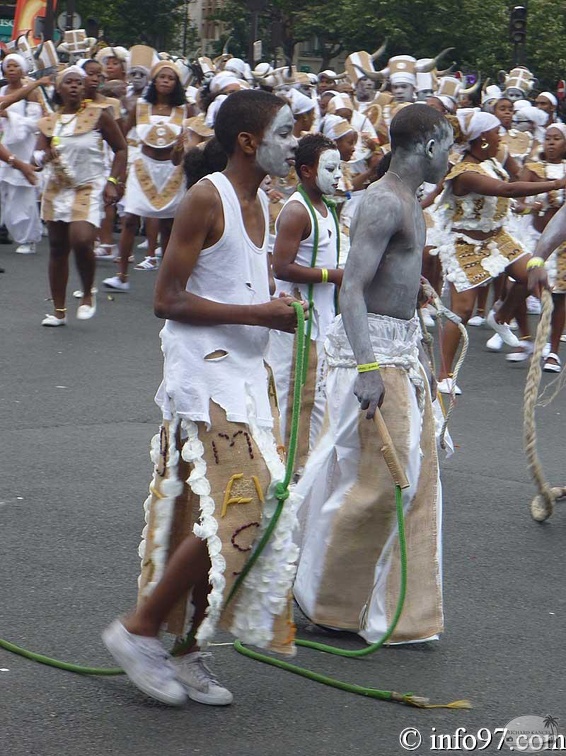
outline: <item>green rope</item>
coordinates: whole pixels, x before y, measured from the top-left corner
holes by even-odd
[[[361,686],[329,677],[245,647],[240,640],[235,640],[234,649],[240,654],[319,683],[358,695],[376,699],[401,703],[420,708],[452,708],[459,709],[470,708],[469,701],[457,701],[443,705],[431,705],[426,698],[415,697],[412,693],[404,694]],[[289,496],[289,486],[293,473],[297,447],[303,383],[295,379],[291,433],[284,480],[276,484],[274,492],[277,500],[277,506],[261,538],[242,571],[234,583],[226,601],[225,607],[231,602],[264,549],[277,525],[285,503]],[[351,658],[360,658],[370,655],[383,646],[392,635],[401,616],[406,595],[407,573],[407,557],[402,492],[400,486],[395,486],[395,496],[399,538],[401,567],[400,588],[395,614],[389,627],[379,641],[359,650],[349,650],[311,641],[296,639],[296,645],[331,654]],[[120,668],[101,668],[78,665],[61,661],[27,650],[0,638],[1,648],[36,662],[77,674],[97,676],[114,676],[125,674]],[[297,316],[296,365],[296,377],[301,376],[307,351],[304,314],[300,303],[293,303]],[[173,653],[178,654],[195,640],[192,631],[180,645],[175,646]]]

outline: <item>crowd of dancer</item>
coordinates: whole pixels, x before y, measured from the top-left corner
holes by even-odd
[[[41,219],[48,228],[53,311],[41,323],[48,327],[66,326],[69,256],[73,250],[82,284],[76,318],[87,320],[96,315],[96,265],[118,264],[118,270],[100,282],[106,289],[128,294],[136,233],[144,223],[148,252],[134,268],[157,275],[154,310],[166,320],[161,336],[166,368],[157,399],[165,422],[151,445],[155,474],[145,508],[139,608],[104,631],[105,643],[138,687],[162,701],[179,705],[187,695],[204,703],[227,705],[233,697],[210,673],[201,650],[220,624],[253,644],[292,654],[291,590],[306,615],[319,625],[355,631],[370,643],[382,637],[394,612],[400,565],[393,490],[379,452],[379,441],[366,422],[380,404],[410,482],[404,496],[408,548],[413,557],[405,610],[391,642],[414,642],[438,638],[443,629],[441,516],[442,502],[435,435],[443,416],[435,393],[461,394],[451,374],[461,332],[452,320],[443,329],[438,383],[423,349],[421,322],[433,326],[436,310],[418,297],[421,272],[464,324],[492,327],[489,349],[511,348],[507,360],[529,360],[533,349],[528,312],[537,312],[538,300],[527,297],[528,272],[546,262],[532,253],[546,226],[565,201],[566,133],[553,92],[534,93],[535,80],[528,68],[515,67],[499,85],[465,85],[465,78],[438,69],[439,59],[396,55],[379,71],[374,64],[385,51],[350,53],[342,73],[327,70],[315,75],[263,63],[254,68],[229,54],[187,62],[143,46],[91,48],[95,41],[72,31],[60,48],[70,59],[52,82],[24,79],[37,60],[27,44],[1,61],[8,84],[0,95],[0,111],[6,122],[0,154],[3,220],[22,253],[33,253],[41,232],[36,193],[41,185]],[[275,498],[272,484],[283,477],[276,426],[286,449],[293,422],[293,389],[298,379],[303,385],[294,486],[270,541],[232,606],[228,598]],[[566,247],[545,255],[555,306],[544,370],[560,372],[559,348],[565,319]],[[301,302],[307,318],[305,374],[296,376],[296,302]],[[163,624],[180,640],[179,657],[171,664],[156,637]]]

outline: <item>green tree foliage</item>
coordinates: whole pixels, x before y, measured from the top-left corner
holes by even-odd
[[[181,0],[115,0],[111,3],[107,0],[76,0],[76,9],[84,20],[91,18],[97,19],[104,32],[104,39],[110,43],[128,46],[136,44],[148,44],[159,50],[166,50],[178,47],[182,39],[185,2]]]
[[[264,59],[269,59],[273,52],[272,40],[276,42],[290,55],[296,44],[317,37],[324,67],[328,67],[331,58],[342,51],[375,50],[385,38],[389,39],[387,55],[408,53],[418,57],[429,57],[450,46],[456,48],[446,60],[446,66],[453,60],[463,72],[480,71],[483,76],[496,80],[499,69],[509,70],[513,63],[513,49],[509,39],[509,11],[519,0],[393,0],[269,0],[259,18],[259,37],[264,41]],[[566,37],[566,3],[562,0],[529,0],[529,8],[526,63],[537,76],[543,86],[554,87],[557,80],[566,75],[566,52],[563,41]],[[226,24],[233,38],[229,49],[235,54],[245,55],[249,48],[251,19],[245,0],[229,0],[224,8],[214,17]],[[282,32],[282,40],[273,40],[271,30],[275,24]]]

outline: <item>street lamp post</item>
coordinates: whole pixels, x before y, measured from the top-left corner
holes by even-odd
[[[255,62],[254,58],[254,43],[257,39],[259,32],[259,14],[266,9],[266,0],[246,0],[246,8],[251,11],[251,27],[250,38],[248,48],[248,61],[252,68]]]

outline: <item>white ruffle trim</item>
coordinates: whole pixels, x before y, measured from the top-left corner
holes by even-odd
[[[208,597],[208,605],[205,618],[199,628],[196,637],[198,643],[205,644],[213,637],[222,611],[225,577],[226,562],[222,554],[222,543],[217,534],[218,524],[215,515],[216,505],[211,495],[211,488],[207,477],[207,467],[204,457],[204,447],[198,436],[198,426],[192,420],[182,420],[182,427],[187,437],[181,452],[183,460],[194,466],[188,479],[187,483],[195,495],[199,496],[200,510],[199,522],[194,525],[193,532],[197,537],[206,540],[211,566],[209,573],[209,581],[211,588]]]
[[[298,524],[297,512],[301,497],[291,490],[290,496],[284,503],[282,512],[271,538],[240,589],[236,604],[231,632],[244,642],[266,649],[272,640],[274,619],[285,611],[296,573],[299,550],[293,539],[293,533]],[[254,401],[248,396],[248,420],[250,432],[269,470],[272,482],[267,492],[258,540],[265,531],[277,507],[277,501],[274,491],[277,482],[284,481],[285,467],[277,451],[275,439],[271,430],[257,425]]]
[[[169,426],[168,451],[166,466],[168,477],[160,483],[160,497],[156,497],[153,506],[153,520],[154,524],[152,558],[153,565],[152,580],[145,585],[142,593],[144,597],[150,594],[160,580],[164,572],[168,557],[170,532],[176,498],[180,495],[183,489],[183,483],[178,477],[178,470],[179,454],[175,446],[175,440],[177,424],[173,421]],[[153,486],[157,472],[162,461],[160,451],[160,434],[156,434],[151,440],[150,457],[154,466],[154,475],[149,495],[144,503],[144,515],[146,524],[142,533],[142,538],[138,551],[143,567],[146,552],[151,503],[154,498]]]
[[[455,232],[448,235],[448,239],[438,247],[438,253],[440,257],[444,274],[447,280],[454,285],[456,291],[460,292],[472,288],[476,284],[471,284],[457,258],[456,251],[456,240],[461,240],[475,247],[475,251],[479,254],[486,251],[490,253],[480,262],[488,276],[494,278],[504,272],[511,261],[502,254],[496,241],[492,239],[479,241],[460,233]]]

